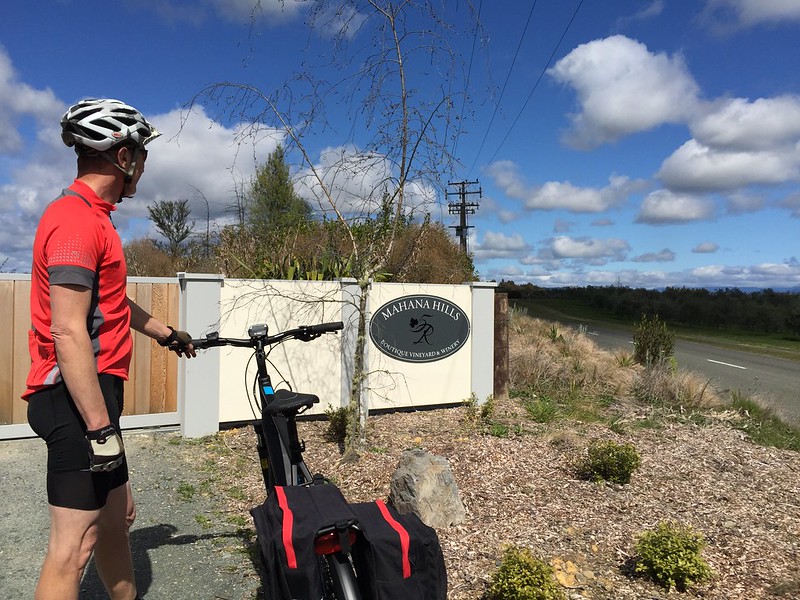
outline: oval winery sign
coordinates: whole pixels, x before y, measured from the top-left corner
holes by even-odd
[[[381,306],[373,315],[370,324],[370,338],[377,348],[385,354],[400,361],[418,363],[438,361],[455,353],[464,345],[470,334],[470,324],[467,315],[460,307],[449,301],[440,297],[428,295],[410,295],[398,298]]]

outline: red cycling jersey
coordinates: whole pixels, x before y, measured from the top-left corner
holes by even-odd
[[[34,239],[30,307],[32,326],[29,336],[29,348],[32,361],[23,397],[62,381],[51,331],[50,285],[76,284],[93,290],[87,327],[93,346],[98,372],[115,375],[127,379],[132,350],[132,339],[130,331],[130,311],[126,290],[127,270],[121,241],[109,215],[116,207],[103,200],[85,183],[77,180],[45,209]]]

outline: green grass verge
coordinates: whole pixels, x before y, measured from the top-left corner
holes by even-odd
[[[756,443],[760,445],[796,451],[800,451],[800,428],[786,423],[770,410],[759,405],[754,401],[739,394],[734,394],[732,398],[732,406],[747,417],[745,421],[735,427],[744,432]]]

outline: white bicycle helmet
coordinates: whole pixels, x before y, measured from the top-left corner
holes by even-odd
[[[86,99],[72,106],[61,119],[62,139],[68,147],[79,145],[95,150],[101,153],[129,139],[142,148],[149,142],[161,135],[152,124],[148,122],[138,110],[118,100],[112,99]]]

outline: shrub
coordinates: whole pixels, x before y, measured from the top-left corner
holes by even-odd
[[[629,483],[633,472],[640,466],[641,460],[639,453],[632,444],[618,444],[612,440],[603,442],[593,442],[589,447],[585,459],[579,466],[580,475],[594,481],[607,481],[612,483],[625,484]]]
[[[489,589],[487,595],[488,600],[563,600],[564,595],[559,585],[555,580],[552,567],[541,560],[534,557],[528,548],[522,548],[510,547],[505,550],[498,569],[491,576]]]
[[[658,584],[668,589],[673,587],[684,592],[688,585],[706,582],[711,576],[711,569],[700,554],[706,543],[702,534],[695,532],[690,526],[669,522],[661,522],[653,529],[641,535],[635,547],[636,557],[635,571],[649,577]]]
[[[666,323],[656,315],[651,318],[643,315],[640,321],[636,323],[633,335],[634,349],[634,360],[648,368],[665,364],[674,353],[674,334],[668,330]]]
[[[349,418],[352,411],[347,407],[342,407],[336,408],[329,406],[325,412],[328,423],[324,436],[327,441],[334,442],[340,445],[344,445],[347,435]]]
[[[477,396],[473,393],[469,399],[463,401],[462,405],[466,408],[465,415],[465,420],[467,425],[490,433],[499,437],[504,437],[508,432],[508,428],[506,427],[505,435],[498,435],[492,431],[495,427],[494,416],[496,412],[496,402],[493,395],[489,395],[483,403],[479,403]]]
[[[524,401],[523,406],[526,411],[532,420],[538,423],[549,423],[556,419],[559,413],[559,408],[556,402],[547,396],[543,396]]]
[[[494,437],[503,438],[509,437],[510,430],[508,426],[502,423],[494,422],[489,425],[487,430],[489,434]]]

